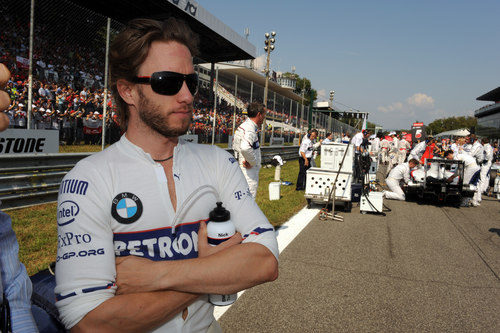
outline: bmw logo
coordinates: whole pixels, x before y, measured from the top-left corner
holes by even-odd
[[[143,208],[141,200],[137,196],[132,193],[124,192],[119,194],[113,199],[112,204],[111,213],[114,219],[123,224],[130,224],[135,222],[139,219],[142,214]]]

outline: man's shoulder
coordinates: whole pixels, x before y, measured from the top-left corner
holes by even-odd
[[[104,173],[111,168],[106,167],[120,159],[119,158],[120,153],[117,148],[117,142],[109,147],[102,151],[94,153],[89,156],[84,158],[78,162],[70,172],[70,173],[75,174],[85,174],[90,175],[96,173]]]
[[[189,160],[195,159],[201,161],[207,168],[211,165],[219,165],[221,161],[224,163],[228,161],[232,164],[236,162],[236,158],[226,150],[214,145],[202,144],[191,143],[187,142],[182,142],[185,149],[185,153],[189,154],[189,157],[187,156]]]
[[[194,143],[182,140],[184,141],[181,143],[185,149],[191,153],[205,157],[210,157],[216,155],[223,154],[227,153],[227,151],[215,145],[204,144]]]

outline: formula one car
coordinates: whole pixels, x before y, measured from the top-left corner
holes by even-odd
[[[404,189],[408,200],[424,200],[441,204],[446,202],[458,205],[464,201],[463,199],[473,197],[475,189],[475,185],[463,184],[464,168],[464,164],[462,161],[443,159],[427,159],[423,167],[412,171],[410,180]],[[459,175],[451,181],[448,179],[455,174]]]

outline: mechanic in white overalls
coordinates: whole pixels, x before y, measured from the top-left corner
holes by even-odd
[[[449,150],[444,153],[444,158],[451,160],[458,160],[464,162],[464,169],[463,184],[468,184],[476,186],[476,190],[473,198],[471,202],[472,206],[479,206],[479,200],[478,198],[481,194],[478,184],[480,173],[481,168],[477,164],[475,158],[470,155],[466,153],[459,154],[455,155],[452,150]],[[455,173],[447,180],[450,182],[459,175]]]
[[[398,142],[397,163],[400,164],[404,163],[405,162],[407,153],[411,147],[410,143],[402,136],[400,140]]]
[[[405,195],[400,185],[400,181],[403,180],[406,184],[410,179],[410,173],[412,169],[419,165],[418,160],[412,158],[409,162],[400,164],[393,168],[390,172],[388,176],[385,181],[390,191],[383,191],[383,196],[388,199],[391,199],[405,201]]]
[[[233,147],[241,169],[246,179],[253,197],[255,198],[257,193],[259,178],[259,173],[261,166],[261,153],[259,141],[259,137],[257,133],[265,118],[266,112],[263,104],[255,102],[249,105],[247,109],[248,118],[238,128],[235,133],[233,141]]]
[[[482,138],[483,147],[484,159],[481,166],[480,179],[481,184],[480,188],[481,194],[487,191],[490,180],[490,176],[489,172],[492,164],[493,158],[493,148],[489,142],[489,138]]]

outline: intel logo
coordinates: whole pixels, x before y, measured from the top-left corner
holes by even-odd
[[[75,221],[75,217],[78,215],[80,208],[74,201],[68,200],[59,204],[58,211],[58,225],[60,226],[64,226],[69,224]]]

